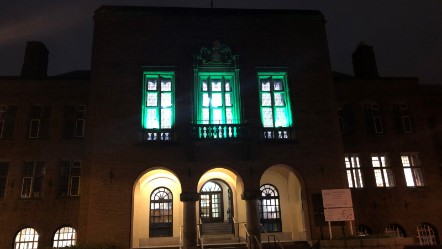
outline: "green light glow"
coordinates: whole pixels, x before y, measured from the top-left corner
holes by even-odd
[[[174,72],[143,72],[142,106],[141,104],[142,114],[142,127],[145,129],[171,129],[174,124],[174,87],[175,77]]]
[[[268,128],[289,127],[293,126],[292,117],[290,99],[287,80],[287,76],[285,72],[258,72],[258,79],[260,94],[260,103],[261,119],[263,127]]]
[[[195,92],[196,120],[196,124],[238,124],[241,122],[240,117],[240,108],[239,89],[237,77],[237,72],[198,72],[196,75],[197,79],[196,83]]]

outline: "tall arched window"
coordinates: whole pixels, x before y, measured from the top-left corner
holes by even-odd
[[[168,188],[162,187],[154,189],[150,197],[150,214],[149,237],[169,237],[173,236],[173,199],[172,192]]]
[[[436,245],[437,243],[437,234],[435,229],[430,224],[426,224],[424,223],[417,226],[417,231],[418,235],[417,237],[419,241],[420,245]]]
[[[56,248],[70,247],[76,245],[76,231],[74,228],[70,227],[63,227],[59,229],[58,229],[54,235],[53,240],[53,247]]]
[[[15,238],[14,247],[16,249],[37,249],[38,247],[38,242],[39,236],[36,230],[32,228],[24,228],[18,233],[17,234]]]
[[[261,197],[259,203],[259,207],[260,221],[264,228],[268,232],[282,232],[282,227],[280,211],[280,203],[278,190],[273,185],[265,184],[260,187]]]

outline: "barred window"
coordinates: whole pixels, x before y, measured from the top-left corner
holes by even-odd
[[[371,235],[372,233],[372,231],[368,226],[364,225],[360,225],[356,226],[356,232],[357,236],[365,237]]]
[[[387,225],[385,229],[385,234],[390,235],[393,237],[405,237],[405,233],[404,229],[400,226],[396,224],[389,224],[391,225]]]
[[[432,225],[424,223],[417,226],[417,233],[418,233],[417,237],[420,245],[436,245],[437,243],[437,235],[436,231],[433,227]]]

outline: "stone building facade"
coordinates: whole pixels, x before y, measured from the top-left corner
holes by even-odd
[[[0,178],[0,248],[39,244],[39,248],[77,244],[110,244],[122,249],[181,244],[186,248],[195,248],[200,234],[214,225],[228,224],[226,229],[240,240],[249,234],[252,248],[262,240],[262,227],[284,241],[305,241],[311,243],[329,237],[327,224],[324,219],[320,190],[351,188],[356,219],[353,223],[333,222],[331,228],[334,236],[348,236],[355,225],[359,234],[401,231],[403,236],[438,242],[437,232],[442,229],[441,170],[440,144],[435,137],[440,136],[440,102],[438,92],[425,90],[415,78],[379,78],[368,46],[361,45],[354,56],[356,77],[331,73],[324,18],[318,11],[164,8],[103,6],[96,11],[90,77],[79,72],[46,78],[47,60],[41,59],[36,67],[24,65],[21,77],[1,77],[0,82],[1,133]],[[34,56],[45,58],[47,49],[37,41],[28,44]],[[417,232],[418,227],[435,235]]]

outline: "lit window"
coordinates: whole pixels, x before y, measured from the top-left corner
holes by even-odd
[[[0,162],[0,198],[3,198],[5,194],[6,186],[6,182],[8,173],[9,163],[7,162]]]
[[[0,105],[0,140],[3,139],[9,139],[13,137],[16,115],[17,111],[17,107],[15,106]]]
[[[31,108],[30,118],[29,133],[29,138],[48,138],[49,136],[49,131],[50,123],[52,108],[50,105],[33,105]]]
[[[418,224],[417,231],[418,235],[417,236],[420,245],[436,245],[437,243],[437,236],[436,231],[431,225],[427,224],[420,224],[419,226]]]
[[[24,228],[16,235],[14,243],[14,248],[17,249],[36,249],[38,248],[38,244],[39,236],[36,230],[32,228]]]
[[[383,126],[382,113],[380,108],[378,104],[364,104],[363,106],[366,124],[367,129],[368,133],[373,134],[380,134],[384,133]]]
[[[388,161],[386,156],[384,155],[372,155],[371,158],[377,187],[393,187],[395,186],[394,177],[393,179],[392,169],[390,168],[389,161]]]
[[[76,231],[74,228],[70,227],[63,227],[59,229],[58,229],[54,235],[53,242],[53,247],[55,248],[59,248],[75,246],[76,244]]]
[[[354,155],[349,155],[345,156],[345,163],[347,174],[348,184],[350,188],[363,188],[363,184],[361,171],[359,161],[359,157]]]
[[[418,154],[412,153],[408,153],[406,154],[402,154],[401,156],[401,160],[403,168],[407,186],[409,187],[424,186],[424,182],[423,177],[421,166],[419,159]]]
[[[21,193],[21,198],[38,198],[42,197],[43,184],[43,180],[45,172],[45,163],[40,161],[29,161],[24,163],[24,174]]]
[[[160,187],[155,189],[152,193],[150,197],[150,212],[149,237],[169,237],[173,236],[173,199],[172,192],[168,188]]]
[[[390,235],[392,237],[405,237],[405,233],[403,228],[398,225],[394,224],[389,224],[391,225],[387,225],[385,229],[385,234]]]
[[[395,122],[396,129],[398,133],[412,133],[413,131],[413,127],[408,105],[406,104],[400,103],[402,104],[394,104],[393,106],[393,110]]]
[[[62,161],[61,163],[60,172],[60,176],[59,195],[63,197],[72,196],[79,196],[80,186],[81,165],[81,161]]]
[[[200,214],[201,220],[203,223],[224,222],[223,201],[223,194],[222,187],[218,183],[211,181],[207,181],[202,187],[200,193]]]
[[[279,195],[278,190],[273,185],[265,184],[260,187],[261,195],[259,202],[259,209],[260,221],[264,228],[266,232],[281,232],[282,230],[281,217]]]
[[[196,102],[197,124],[240,124],[240,110],[239,91],[234,72],[198,72],[198,80],[196,88],[197,97]]]
[[[174,109],[175,104],[174,93],[174,89],[175,79],[174,72],[143,72],[143,85],[142,108],[142,126],[146,131],[145,136],[145,140],[152,141],[168,141],[173,140],[172,130],[174,123],[174,116],[175,118]]]
[[[64,114],[64,118],[63,135],[66,138],[75,138],[84,137],[85,122],[86,114],[86,106],[84,105],[69,105],[65,106]]]
[[[289,129],[280,129],[284,131],[282,134],[272,134],[268,132],[280,128],[287,128],[292,127],[292,116],[290,104],[290,99],[286,72],[259,72],[258,75],[259,84],[260,102],[261,121],[264,128],[264,138],[276,139],[275,138],[289,139],[291,135]]]

